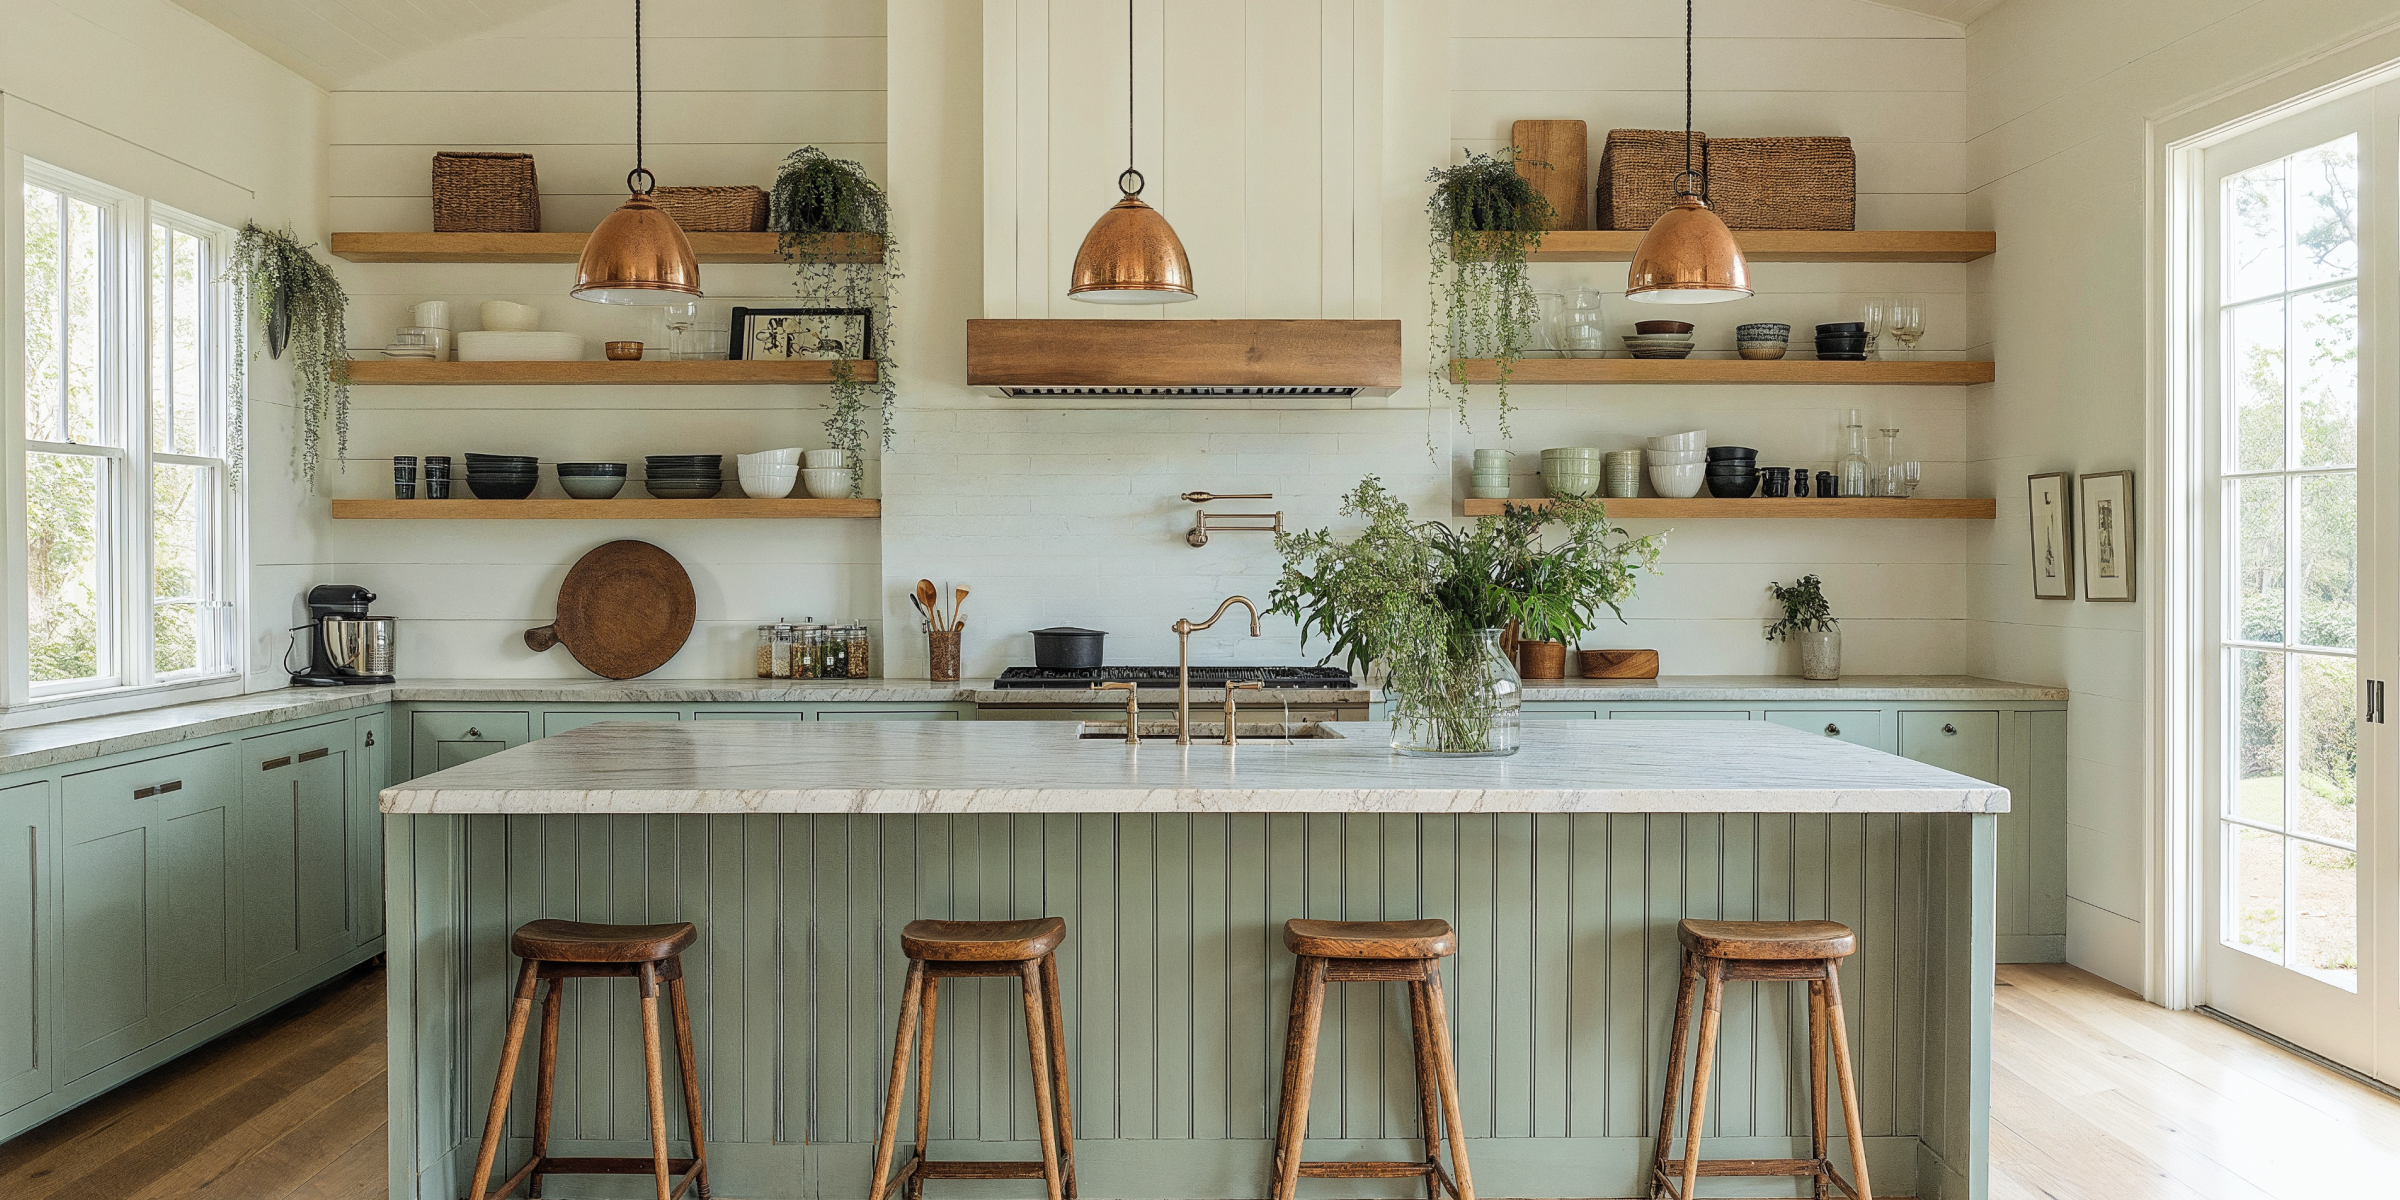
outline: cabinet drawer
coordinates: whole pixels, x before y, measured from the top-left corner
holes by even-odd
[[[1900,713],[1900,755],[1985,782],[1995,781],[1999,774],[1998,753],[1999,713],[1988,711],[1946,712],[1931,711]]]
[[[1834,738],[1873,748],[1882,748],[1881,731],[1882,712],[1874,710],[1786,710],[1767,712],[1765,719],[1769,722],[1830,738]]]
[[[542,736],[549,737],[589,725],[611,721],[680,721],[681,713],[673,711],[566,711],[547,711],[542,714]]]
[[[1524,720],[1596,720],[1601,718],[1601,710],[1595,706],[1581,706],[1556,702],[1534,702],[1525,702],[1520,713]]]
[[[957,712],[947,709],[826,709],[818,712],[815,719],[819,721],[836,722],[884,721],[950,721],[959,719]]]
[[[413,714],[413,775],[422,776],[478,759],[530,740],[531,714],[525,711],[421,711]]]
[[[1664,710],[1651,706],[1639,709],[1617,709],[1610,711],[1609,718],[1615,720],[1702,721],[1745,721],[1751,719],[1748,710]]]
[[[695,720],[740,721],[775,721],[794,722],[808,720],[805,711],[794,709],[770,709],[766,710],[731,710],[703,711],[695,714]]]

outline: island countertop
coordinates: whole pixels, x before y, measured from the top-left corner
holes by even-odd
[[[1503,758],[1437,759],[1394,755],[1383,723],[1329,724],[1340,739],[1224,746],[1079,740],[1074,723],[818,723],[714,722],[603,722],[549,737],[383,790],[381,810],[397,814],[851,813],[855,814],[1114,813],[1568,813],[1585,812],[2000,813],[2009,809],[2007,789],[1879,751],[1770,724],[1691,721],[1528,723],[1519,755]]]

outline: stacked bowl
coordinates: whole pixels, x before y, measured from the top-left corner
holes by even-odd
[[[1655,436],[1648,439],[1645,457],[1652,486],[1659,496],[1670,498],[1690,498],[1697,495],[1704,483],[1706,430],[1695,430],[1682,433]]]
[[[1472,499],[1508,498],[1510,485],[1509,472],[1509,451],[1502,449],[1478,449],[1473,452],[1473,471],[1470,492]]]
[[[526,498],[537,486],[539,478],[538,459],[532,456],[495,455],[468,453],[464,455],[466,462],[468,488],[477,498],[491,500],[514,500]]]
[[[1734,446],[1717,446],[1706,449],[1706,484],[1711,495],[1718,498],[1748,498],[1755,492],[1758,484],[1757,451],[1753,448]]]
[[[1556,497],[1589,498],[1599,491],[1602,482],[1603,452],[1599,448],[1548,448],[1541,452],[1541,472],[1547,494]]]
[[[1694,326],[1689,322],[1654,320],[1635,323],[1636,333],[1624,338],[1629,353],[1636,359],[1682,359],[1690,354],[1695,344],[1692,334]]]
[[[1820,360],[1839,361],[1863,361],[1867,358],[1868,337],[1863,322],[1841,322],[1816,325],[1816,340],[1817,356]]]
[[[627,465],[623,463],[578,462],[573,463],[563,462],[556,465],[555,470],[562,488],[572,498],[600,500],[613,498],[620,492],[627,478]]]
[[[1638,496],[1643,470],[1644,451],[1640,449],[1609,451],[1604,457],[1605,494],[1611,498],[1632,498]]]
[[[653,497],[664,499],[702,499],[715,497],[722,489],[722,455],[652,455],[646,457],[645,486]]]
[[[858,465],[847,449],[831,448],[804,451],[801,476],[807,493],[816,498],[840,498],[850,495],[856,479]]]
[[[1787,323],[1744,323],[1736,327],[1737,349],[1742,359],[1767,360],[1781,359],[1787,351],[1791,327]]]
[[[797,481],[804,452],[796,447],[738,455],[737,472],[744,492],[751,498],[771,499],[788,497]]]

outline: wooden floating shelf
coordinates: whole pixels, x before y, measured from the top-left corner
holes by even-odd
[[[1989,498],[1776,498],[1756,497],[1741,499],[1697,498],[1602,498],[1610,519],[1651,519],[1680,518],[1992,520],[1996,515],[1996,501]],[[1469,516],[1501,515],[1509,506],[1547,508],[1554,502],[1540,498],[1472,499],[1464,500],[1464,513]]]
[[[1738,384],[1961,385],[1994,382],[1996,365],[1990,361],[1930,360],[1882,361],[1827,361],[1812,359],[1750,360],[1738,359],[1527,358],[1516,361],[1509,377],[1512,385],[1561,384]],[[1454,359],[1454,369],[1466,383],[1490,383],[1498,380],[1497,363],[1490,359]]]
[[[333,255],[358,263],[575,263],[579,260],[588,232],[544,232],[532,233],[336,232],[329,237]],[[692,232],[686,234],[700,263],[778,263],[788,261],[779,248],[779,235],[771,232]],[[880,262],[884,256],[880,237],[866,234],[813,235],[803,241],[804,252],[796,257],[832,262]]]
[[[642,497],[604,500],[552,499],[494,500],[468,499],[429,500],[337,499],[331,502],[334,519],[369,520],[584,520],[871,518],[880,517],[879,499],[749,498],[689,499],[672,500]],[[628,488],[640,488],[639,481],[629,481]]]
[[[1749,262],[1855,263],[1964,263],[1994,254],[1997,236],[1991,231],[1838,231],[1738,230],[1733,233]],[[1556,230],[1544,234],[1541,243],[1526,255],[1531,262],[1629,262],[1645,231]]]
[[[672,384],[827,384],[833,382],[835,360],[666,360],[621,362],[604,360],[467,362],[388,359],[349,362],[350,382],[360,385],[507,385],[588,384],[659,385]],[[872,360],[853,360],[850,365],[857,381],[870,382],[877,380],[877,364]]]

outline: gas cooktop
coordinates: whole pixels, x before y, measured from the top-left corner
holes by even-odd
[[[1141,688],[1176,688],[1178,681],[1178,668],[1159,666],[1106,666],[1094,668],[1056,669],[1013,667],[1005,669],[993,683],[997,689],[1080,688],[1103,682],[1134,682]],[[1218,666],[1192,666],[1189,677],[1194,687],[1220,688],[1227,682],[1258,681],[1267,689],[1352,689],[1357,687],[1348,671],[1332,667],[1292,666],[1242,667]]]

